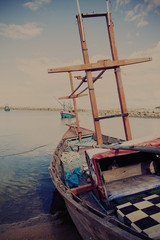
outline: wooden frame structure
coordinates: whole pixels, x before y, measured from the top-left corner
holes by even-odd
[[[94,123],[95,131],[97,139],[97,144],[102,146],[103,142],[100,124],[100,120],[108,117],[98,117],[98,110],[95,96],[94,83],[97,79],[101,78],[104,72],[109,69],[114,69],[119,99],[121,110],[121,115],[111,116],[110,117],[117,117],[122,116],[123,122],[125,132],[126,140],[131,140],[132,138],[129,121],[125,97],[123,87],[121,75],[120,66],[123,66],[150,61],[153,59],[149,57],[133,59],[119,60],[116,46],[112,19],[110,11],[103,13],[97,13],[81,14],[79,10],[79,14],[76,16],[77,18],[78,25],[84,64],[72,66],[58,68],[48,69],[48,73],[53,73],[68,72],[70,77],[71,88],[72,92],[70,96],[64,98],[73,98],[76,116],[77,128],[79,139],[81,142],[81,135],[79,129],[80,129],[79,125],[78,116],[76,105],[75,98],[79,97],[84,96],[83,92],[88,89],[90,98],[92,112]],[[83,22],[83,18],[91,18],[94,17],[105,17],[107,26],[110,45],[112,57],[112,60],[107,59],[105,60],[101,60],[96,63],[90,63],[87,46]],[[71,72],[75,71],[85,71],[86,75],[82,80],[78,87],[74,90],[73,86],[73,82]],[[79,93],[75,94],[80,87],[87,79],[88,87]],[[92,71],[101,71],[96,78],[92,78]],[[79,75],[77,78],[80,79]]]

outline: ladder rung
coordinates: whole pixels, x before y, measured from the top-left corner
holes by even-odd
[[[95,13],[82,13],[81,16],[83,18],[96,17],[102,17],[107,15],[107,12],[99,12]],[[76,17],[78,16],[77,14]]]
[[[94,119],[96,121],[109,118],[120,117],[124,117],[128,116],[128,113],[126,113],[122,114],[112,115],[99,117]]]

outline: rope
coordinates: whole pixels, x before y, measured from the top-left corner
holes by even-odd
[[[32,152],[37,150],[37,149],[45,147],[49,145],[50,144],[47,144],[43,145],[36,147],[32,149],[17,153],[14,153],[6,155],[0,155],[0,158],[8,157],[13,156],[20,155]]]

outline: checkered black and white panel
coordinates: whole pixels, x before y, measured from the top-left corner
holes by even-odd
[[[160,194],[155,194],[140,199],[135,201],[131,201],[124,204],[120,205],[117,206],[117,215],[119,220],[125,224],[138,231],[144,234],[153,239],[160,239]]]

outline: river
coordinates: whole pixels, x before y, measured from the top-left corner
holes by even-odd
[[[12,110],[8,113],[0,109],[0,117],[1,121],[0,128],[0,224],[10,224],[15,222],[19,222],[45,214],[50,213],[53,200],[54,187],[51,181],[48,171],[49,164],[57,144],[67,129],[66,123],[72,123],[76,119],[61,119],[59,111],[34,111]],[[160,135],[160,119],[135,118],[131,118],[130,121],[133,139],[154,135]],[[102,132],[108,135],[124,139],[123,127],[121,119],[102,120]],[[79,112],[80,126],[93,129],[93,125],[91,115],[89,112]],[[64,239],[72,239],[68,237]]]

